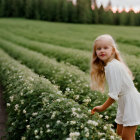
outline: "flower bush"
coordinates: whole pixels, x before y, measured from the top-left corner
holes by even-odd
[[[16,35],[9,32],[4,31],[6,30],[1,30],[2,33],[1,36],[8,40],[9,40],[17,44],[25,47],[30,49],[41,53],[52,58],[54,58],[58,61],[63,61],[68,64],[68,63],[76,66],[80,69],[85,72],[89,72],[90,65],[89,61],[91,56],[91,53],[86,51],[87,52],[85,52],[81,50],[75,50],[71,48],[66,48],[58,46],[56,46],[49,44],[39,42],[27,39],[25,37],[17,36]]]
[[[0,68],[1,66],[0,73],[1,83],[3,87],[4,91],[4,98],[7,103],[8,120],[7,125],[7,130],[8,132],[7,139],[17,139],[26,140],[31,139],[29,140],[40,139],[40,140],[49,139],[55,140],[62,139],[77,140],[108,139],[108,140],[115,139],[115,140],[120,139],[116,134],[109,124],[104,123],[101,116],[97,113],[93,116],[90,115],[90,111],[86,106],[80,105],[72,99],[67,99],[58,88],[57,86],[53,85],[46,79],[34,73],[29,69],[13,59],[5,53],[0,49]]]
[[[29,67],[37,73],[44,76],[48,79],[54,84],[57,84],[60,88],[60,89],[67,97],[72,99],[85,106],[89,107],[89,109],[91,109],[95,106],[97,105],[101,105],[106,100],[108,96],[106,94],[102,94],[99,92],[94,92],[90,90],[89,85],[89,76],[88,76],[83,72],[72,66],[68,66],[63,63],[59,63],[54,60],[50,59],[43,55],[36,52],[34,52],[24,48],[16,46],[15,44],[0,39],[1,47],[5,50],[13,57],[23,63]],[[109,119],[106,121],[111,122],[115,123],[114,122],[114,121],[116,114],[116,104],[113,104],[108,110],[102,113],[100,113],[105,115],[109,113],[110,115]]]

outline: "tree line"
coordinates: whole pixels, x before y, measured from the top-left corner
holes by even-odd
[[[134,25],[139,26],[140,24],[140,12],[138,13],[134,13],[133,9],[128,12],[127,13],[124,9],[120,14],[119,12],[113,13],[112,10],[105,10],[103,6],[102,5],[99,7],[95,6],[93,10],[91,7],[91,0],[77,0],[77,4],[75,6],[72,2],[72,1],[64,0],[0,0],[0,17],[22,17],[30,19],[34,19],[50,21],[59,22],[78,23],[99,24],[123,25]]]

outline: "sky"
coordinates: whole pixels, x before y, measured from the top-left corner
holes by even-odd
[[[130,10],[128,9],[133,8],[136,12],[139,11],[140,11],[140,0],[110,0],[111,2],[112,4],[113,9],[115,10],[117,7],[120,11],[121,10],[124,8],[127,10]],[[107,6],[107,5],[109,1],[109,0],[100,0],[96,0],[98,6],[101,6],[99,5],[103,4],[103,6]]]

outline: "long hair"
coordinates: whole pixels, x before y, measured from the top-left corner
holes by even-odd
[[[130,75],[133,81],[134,78],[131,71],[125,63],[122,58],[117,48],[117,45],[111,35],[107,34],[103,34],[105,35],[101,35],[96,38],[93,45],[93,51],[91,60],[90,65],[91,65],[90,72],[91,79],[90,84],[91,90],[96,90],[102,92],[104,92],[105,88],[106,81],[105,78],[105,71],[104,69],[105,63],[98,58],[96,52],[97,42],[102,40],[106,40],[108,44],[109,45],[113,47],[114,52],[111,57],[116,59],[124,64],[125,67]]]

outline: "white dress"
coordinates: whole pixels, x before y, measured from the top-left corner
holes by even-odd
[[[115,121],[118,124],[123,124],[123,126],[132,126],[139,125],[140,123],[140,94],[135,87],[133,82],[125,67],[123,63],[122,63],[116,59],[114,59],[107,63],[108,64],[104,67],[105,69],[105,74],[106,78],[109,88],[109,96],[118,102],[118,106],[117,113]]]

